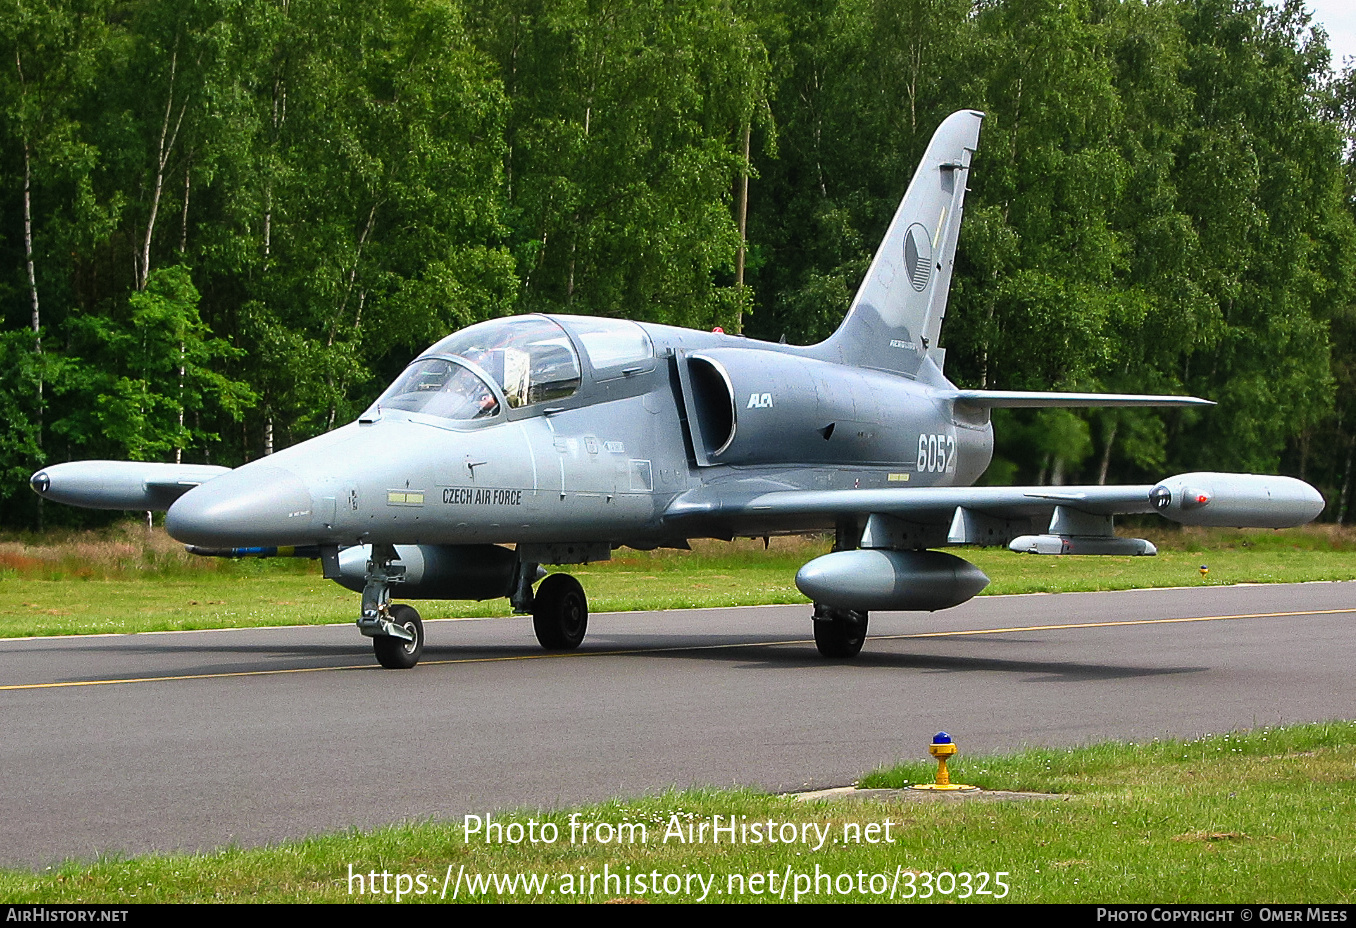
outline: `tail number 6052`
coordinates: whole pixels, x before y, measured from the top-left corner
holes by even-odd
[[[939,434],[920,434],[918,444],[917,470],[920,472],[955,473],[956,443],[953,435]]]

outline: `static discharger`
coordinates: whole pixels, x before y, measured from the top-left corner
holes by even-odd
[[[938,732],[929,746],[929,751],[938,761],[938,770],[935,782],[931,784],[914,784],[909,789],[952,791],[976,791],[978,787],[968,785],[951,783],[947,767],[947,759],[957,753],[957,748],[949,734],[945,732]]]

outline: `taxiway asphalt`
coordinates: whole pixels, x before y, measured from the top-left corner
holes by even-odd
[[[526,618],[429,622],[423,662],[414,671],[383,671],[352,626],[0,640],[0,742],[6,783],[0,791],[0,867],[38,868],[66,858],[263,844],[310,834],[412,819],[567,805],[680,787],[746,785],[777,791],[841,786],[877,766],[924,754],[932,733],[945,728],[967,754],[1121,739],[1183,737],[1266,725],[1356,717],[1356,582],[981,598],[939,614],[873,614],[870,640],[855,662],[826,662],[814,652],[807,606],[595,614],[584,647],[567,655],[539,650]]]

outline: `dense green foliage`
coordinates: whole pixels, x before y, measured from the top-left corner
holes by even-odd
[[[1002,417],[991,481],[1145,480],[1192,468],[1288,471],[1315,482],[1330,498],[1329,518],[1345,519],[1356,439],[1356,229],[1352,203],[1356,78],[1333,73],[1323,39],[1295,0],[1274,7],[1257,0],[242,0],[0,0],[0,380],[0,521],[23,526],[43,517],[23,479],[41,463],[95,456],[238,463],[350,419],[415,352],[453,329],[506,312],[553,311],[622,316],[807,342],[827,336],[841,317],[932,130],[946,113],[969,106],[987,112],[944,336],[951,379],[968,387],[1188,392],[1220,401],[1211,412],[1063,411]],[[745,177],[749,178],[746,247],[739,230]]]

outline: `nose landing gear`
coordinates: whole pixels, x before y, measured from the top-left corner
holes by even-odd
[[[362,599],[362,611],[357,623],[359,630],[372,639],[375,656],[382,666],[389,669],[410,669],[417,664],[422,654],[424,632],[418,611],[406,604],[390,604],[390,585],[404,581],[405,565],[395,563],[397,556],[394,546],[389,544],[373,544],[367,567]]]

